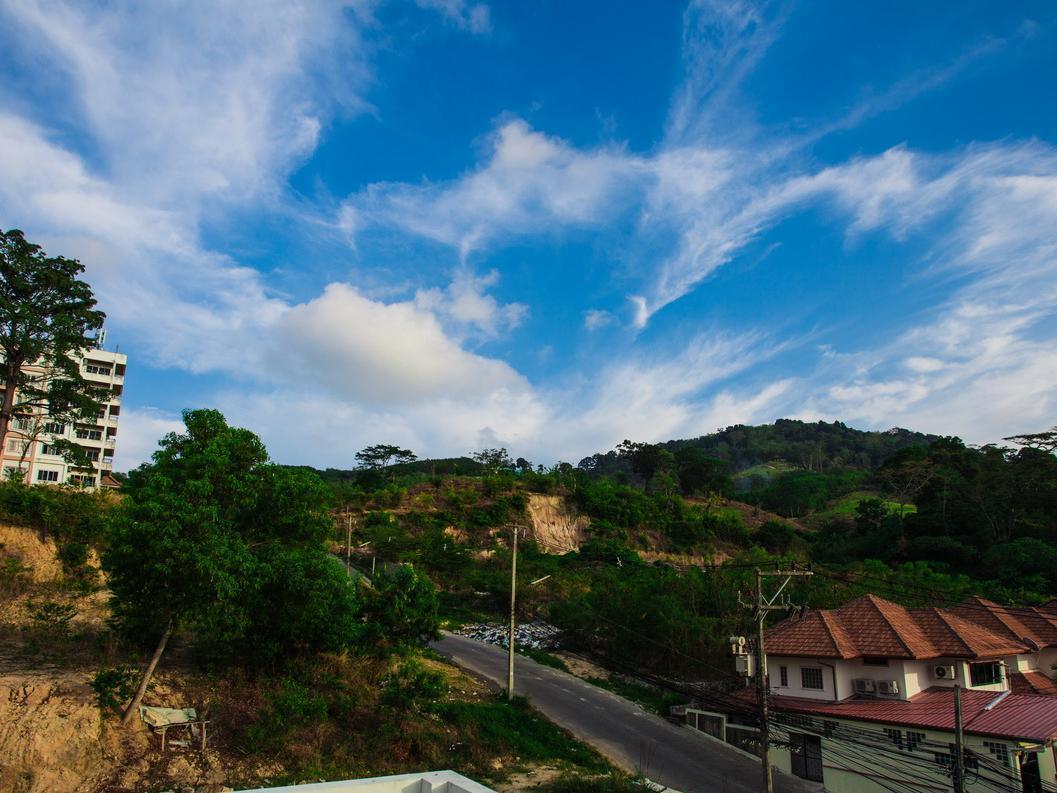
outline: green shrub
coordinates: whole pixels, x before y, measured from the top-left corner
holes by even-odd
[[[71,604],[48,600],[32,602],[28,605],[27,609],[34,625],[45,638],[52,640],[62,640],[69,637],[69,622],[76,614],[76,608]]]
[[[447,685],[444,678],[440,673],[426,669],[421,663],[414,659],[409,659],[395,668],[386,678],[382,696],[382,706],[398,713],[419,713],[431,707],[447,693]]]
[[[290,733],[295,729],[326,720],[328,708],[325,697],[315,694],[303,684],[291,678],[283,678],[279,688],[269,698],[268,706],[263,715],[256,723],[249,725],[244,736],[245,748],[251,752],[272,751],[282,747]]]
[[[139,672],[133,665],[102,669],[97,672],[89,685],[96,693],[99,707],[104,710],[119,708],[134,695],[139,677]]]
[[[16,592],[21,590],[28,581],[28,575],[33,569],[23,564],[16,556],[3,553],[3,545],[0,543],[0,591],[9,592]]]

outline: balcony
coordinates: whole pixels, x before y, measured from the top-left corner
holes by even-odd
[[[82,367],[81,374],[86,381],[98,384],[111,384],[118,385],[123,384],[124,376],[108,373],[93,371],[88,367]]]

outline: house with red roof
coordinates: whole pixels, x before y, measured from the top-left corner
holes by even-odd
[[[1057,791],[1057,690],[1053,668],[1057,661],[1057,609],[1050,607],[1007,607],[976,597],[950,608],[909,608],[870,594],[832,610],[811,610],[772,626],[765,633],[775,767],[822,784],[833,793],[951,790],[955,753],[955,688],[961,699],[967,791]],[[687,725],[750,752],[759,745],[755,680],[748,680],[746,689],[687,709]]]

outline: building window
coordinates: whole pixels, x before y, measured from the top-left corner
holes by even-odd
[[[110,366],[93,363],[88,363],[85,368],[87,373],[99,375],[110,375],[111,371]]]
[[[21,479],[25,476],[26,470],[15,466],[5,466],[3,470],[4,478],[7,482],[16,479]]]
[[[29,431],[32,427],[32,423],[31,419],[24,417],[16,417],[13,423],[15,429],[19,431]]]
[[[875,666],[880,666],[887,667],[889,664],[888,658],[882,657],[865,657],[861,660],[864,665]]]
[[[782,664],[779,668],[780,686],[784,687],[788,687],[789,684],[788,679],[788,667]]]
[[[27,441],[15,439],[9,439],[7,443],[7,451],[17,453],[21,455],[26,452],[29,446],[29,442]]]
[[[94,462],[98,462],[100,455],[100,450],[87,450],[86,455],[87,459]]]
[[[1006,744],[988,741],[984,741],[983,744],[994,757],[1004,766],[1010,768],[1010,756],[1008,748]]]
[[[66,428],[63,423],[55,422],[49,422],[44,425],[44,431],[56,435],[60,435],[64,434]]]
[[[910,731],[906,731],[906,747],[908,751],[915,751],[920,744],[925,742],[926,738],[926,734],[924,732]]]
[[[801,680],[802,688],[807,689],[820,690],[824,689],[822,669],[817,667],[801,667]]]
[[[793,774],[801,778],[818,782],[823,782],[823,768],[822,761],[821,740],[819,736],[796,733],[789,733],[791,769]]]
[[[40,453],[43,455],[61,455],[60,450],[54,445],[43,443],[41,445]]]
[[[884,732],[890,741],[900,749],[903,749],[903,735],[902,730],[893,728],[884,728]]]
[[[837,721],[825,720],[823,723],[823,730],[825,738],[832,738],[836,732],[839,725]]]
[[[46,470],[42,469],[38,470],[36,478],[38,482],[57,482],[59,479],[59,472],[54,470]]]
[[[999,662],[987,662],[983,663],[974,663],[970,664],[970,678],[972,686],[988,685],[998,683],[1002,681],[1001,667]]]
[[[78,428],[75,433],[75,434],[78,439],[94,440],[102,440],[102,430],[85,428]]]

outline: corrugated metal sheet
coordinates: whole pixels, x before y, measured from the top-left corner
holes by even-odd
[[[954,731],[954,693],[952,688],[932,687],[906,701],[875,699],[850,699],[838,702],[830,702],[772,695],[770,702],[774,710],[923,728]],[[1009,693],[990,710],[985,709],[1004,692],[962,690],[963,725],[966,733],[1036,741],[1046,741],[1057,736],[1057,696],[1032,695]],[[731,695],[731,705],[741,709],[755,702],[755,692],[747,689]]]

